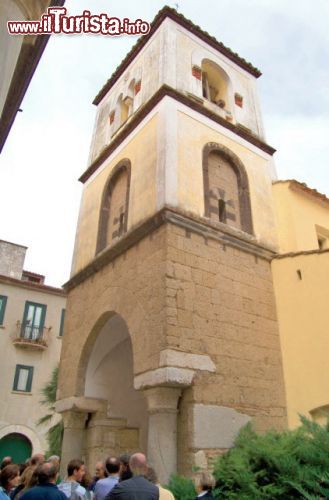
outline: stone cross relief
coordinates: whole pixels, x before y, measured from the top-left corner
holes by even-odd
[[[120,206],[119,211],[118,217],[114,217],[113,222],[113,226],[115,230],[113,231],[112,235],[112,239],[114,239],[122,235],[124,229],[125,211],[124,206]]]
[[[224,189],[218,188],[214,188],[210,190],[210,214],[216,214],[220,222],[227,223],[227,220],[236,221],[235,209],[235,205],[234,200],[230,199],[226,199],[226,193]]]

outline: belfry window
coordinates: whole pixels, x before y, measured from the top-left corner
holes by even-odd
[[[135,78],[130,83],[126,94],[121,93],[117,101],[115,114],[117,115],[116,125],[115,127],[116,129],[126,122],[129,117],[133,114],[134,110],[135,83]]]
[[[205,216],[216,222],[220,222],[252,234],[252,228],[248,181],[243,165],[236,155],[225,147],[214,143],[210,143],[204,148],[203,159],[204,193],[205,203]]]
[[[104,191],[100,216],[97,249],[97,253],[112,244],[127,231],[129,197],[130,175],[130,162],[127,160],[118,165],[109,179]]]
[[[202,89],[203,97],[221,108],[229,109],[229,95],[228,91],[229,83],[229,79],[225,72],[215,63],[207,59],[203,59],[201,67],[202,71]]]

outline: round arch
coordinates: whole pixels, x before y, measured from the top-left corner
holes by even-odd
[[[113,311],[103,313],[96,323],[85,345],[81,356],[79,365],[81,385],[80,390],[86,398],[96,398],[108,402],[108,418],[125,419],[129,428],[138,428],[140,432],[140,442],[143,448],[146,449],[147,431],[147,411],[146,402],[142,392],[135,390],[134,385],[133,345],[127,324],[121,315]]]
[[[36,433],[31,429],[26,426],[22,425],[8,425],[0,429],[0,443],[7,436],[17,435],[22,437],[24,441],[30,443],[31,450],[30,451],[31,454],[38,453],[43,453],[43,448],[41,444],[40,439]]]
[[[249,234],[253,234],[249,186],[248,177],[244,165],[235,153],[225,146],[214,142],[208,142],[203,149],[203,171],[204,191],[205,213],[206,218],[210,216],[209,178],[208,158],[211,153],[215,153],[221,156],[227,160],[235,173],[237,178],[239,202],[241,225],[241,229]]]
[[[232,114],[234,109],[233,104],[233,93],[231,80],[226,71],[217,63],[211,59],[205,58],[201,61],[202,81],[202,96],[206,99],[220,107],[225,109]]]
[[[105,249],[107,238],[107,228],[110,211],[111,195],[116,181],[120,175],[126,173],[127,177],[127,183],[125,203],[125,215],[123,223],[123,234],[127,231],[128,220],[129,202],[131,172],[131,163],[129,159],[125,158],[118,163],[114,168],[108,178],[105,185],[102,196],[100,213],[99,217],[98,232],[96,250],[96,254]]]
[[[3,437],[0,441],[0,461],[6,456],[11,456],[14,463],[24,463],[32,454],[32,445],[30,441],[23,434],[17,433],[10,433]]]

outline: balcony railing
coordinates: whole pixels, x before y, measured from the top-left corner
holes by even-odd
[[[13,342],[16,346],[25,348],[30,347],[39,349],[43,349],[47,348],[48,344],[49,334],[50,328],[35,326],[24,323],[18,321],[16,325],[16,330],[14,334]]]

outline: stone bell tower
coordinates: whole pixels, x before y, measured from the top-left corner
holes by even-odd
[[[68,303],[60,372],[57,408],[64,416],[63,463],[74,456],[83,455],[89,464],[112,453],[145,450],[163,482],[173,472],[190,473],[193,465],[206,466],[208,460],[219,451],[230,447],[239,428],[251,419],[258,430],[286,427],[286,414],[281,355],[269,261],[277,249],[271,186],[273,176],[272,157],[274,150],[265,143],[256,86],[258,70],[175,11],[166,7],[154,19],[150,33],[139,40],[95,98],[98,111],[91,149],[89,166],[80,179],[84,186],[73,261],[72,277],[67,284]]]

